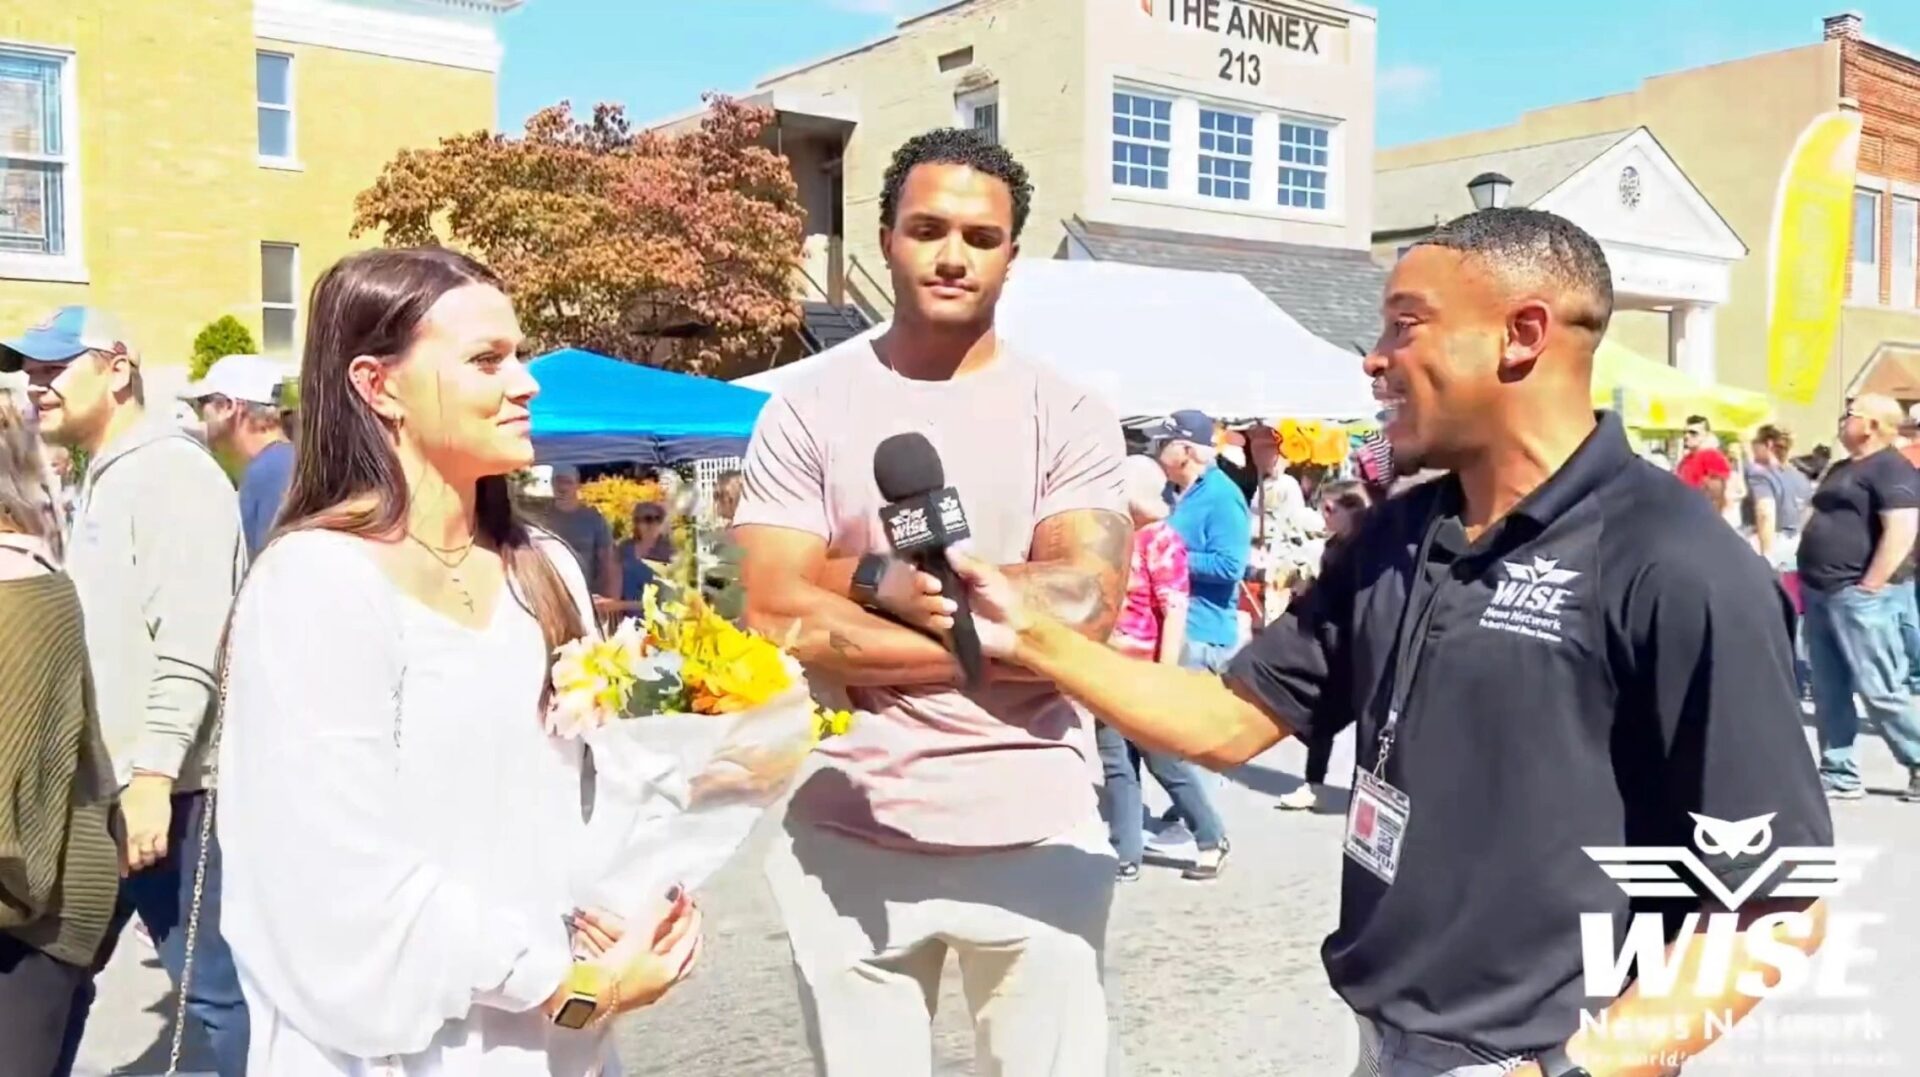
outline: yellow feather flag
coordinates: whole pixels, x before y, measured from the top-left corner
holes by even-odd
[[[1768,284],[1768,387],[1777,396],[1803,405],[1811,403],[1835,351],[1844,287],[1861,124],[1858,112],[1836,111],[1817,116],[1801,134],[1782,172],[1773,216]]]

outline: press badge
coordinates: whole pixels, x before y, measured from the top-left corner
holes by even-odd
[[[1347,856],[1390,885],[1395,876],[1410,812],[1410,802],[1407,796],[1388,782],[1363,769],[1356,769],[1348,816],[1344,847]]]

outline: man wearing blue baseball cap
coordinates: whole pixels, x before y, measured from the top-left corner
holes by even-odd
[[[1216,672],[1223,669],[1239,646],[1238,591],[1251,554],[1252,532],[1247,500],[1232,479],[1218,465],[1214,420],[1199,410],[1176,411],[1152,431],[1155,456],[1178,494],[1168,522],[1187,545],[1191,591],[1184,667]],[[1222,869],[1230,848],[1220,817],[1209,802],[1205,812],[1187,812],[1199,855],[1185,877],[1198,880],[1215,879]]]
[[[70,306],[0,346],[0,370],[24,370],[44,438],[87,455],[67,546],[69,573],[80,598],[100,725],[119,783],[126,844],[119,904],[98,964],[103,968],[127,919],[137,913],[145,924],[173,981],[181,981],[200,862],[206,865],[187,1001],[190,1012],[207,1031],[221,1077],[241,1077],[245,1067],[247,1014],[229,950],[219,934],[219,850],[204,826],[211,775],[210,745],[216,709],[216,652],[245,561],[237,498],[229,479],[202,445],[184,432],[146,414],[138,355],[114,320],[94,308]],[[71,1009],[66,1049],[69,1066],[92,1000],[91,984]]]

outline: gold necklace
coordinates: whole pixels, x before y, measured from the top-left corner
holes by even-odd
[[[462,567],[476,544],[471,540],[459,547],[436,547],[408,531],[407,538],[425,550],[450,573],[449,580],[458,593],[469,614],[475,613],[475,605],[471,592],[466,583]]]

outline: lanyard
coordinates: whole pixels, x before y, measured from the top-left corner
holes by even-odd
[[[1396,741],[1401,717],[1407,706],[1438,599],[1439,585],[1427,583],[1428,563],[1434,542],[1442,524],[1441,512],[1437,506],[1430,516],[1415,555],[1412,578],[1409,582],[1407,599],[1397,623],[1393,656],[1394,668],[1386,721],[1379,734],[1373,775],[1384,780],[1386,764]]]

